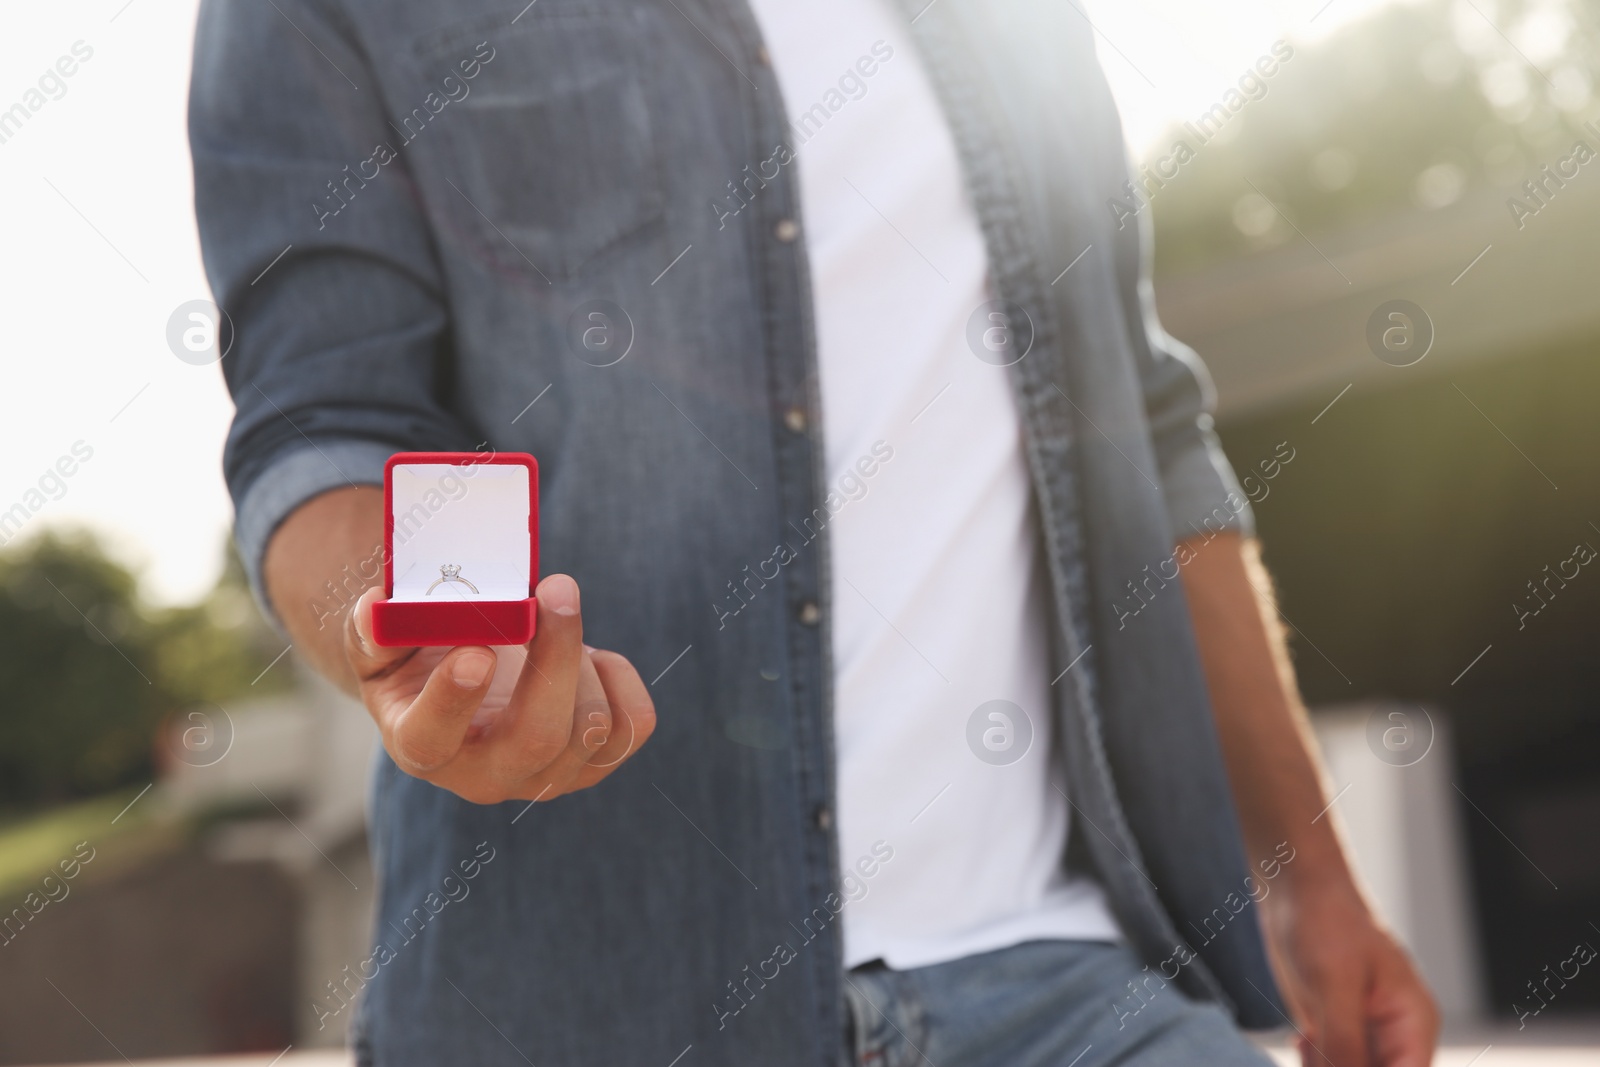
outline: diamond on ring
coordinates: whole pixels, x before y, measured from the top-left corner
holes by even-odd
[[[431,595],[435,588],[446,583],[454,583],[466,585],[475,595],[479,592],[478,588],[468,580],[460,576],[460,565],[454,564],[441,564],[440,569],[441,577],[432,583],[428,588],[425,595]]]

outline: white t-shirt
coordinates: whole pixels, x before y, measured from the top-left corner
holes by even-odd
[[[1045,580],[1018,415],[1005,369],[979,360],[966,344],[967,319],[988,299],[986,246],[965,191],[952,136],[903,19],[887,0],[754,0],[753,6],[787,103],[812,280],[829,485],[843,503],[830,520],[839,857],[845,878],[843,924],[846,966],[881,958],[894,968],[916,967],[1042,938],[1117,939],[1118,931],[1097,884],[1061,872],[1070,812],[1052,745]]]

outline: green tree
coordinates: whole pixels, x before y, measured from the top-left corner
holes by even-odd
[[[1266,94],[1245,104],[1205,143],[1180,125],[1158,139],[1149,158],[1168,157],[1176,141],[1185,141],[1195,154],[1163,188],[1152,188],[1158,273],[1177,271],[1300,238],[1282,215],[1311,237],[1378,222],[1408,210],[1440,210],[1477,191],[1494,190],[1504,197],[1569,150],[1580,136],[1600,151],[1600,140],[1580,128],[1600,113],[1594,102],[1600,64],[1595,4],[1568,0],[1465,3],[1461,0],[1428,0],[1412,4],[1392,4],[1316,44],[1295,46],[1295,55],[1265,82]]]
[[[275,656],[267,629],[251,605],[237,560],[232,558],[217,586],[197,605],[153,610],[140,601],[136,577],[109,556],[89,534],[48,532],[0,555],[0,743],[0,806],[17,809],[91,795],[149,779],[153,772],[157,728],[164,717],[196,704],[230,700],[245,691],[267,690],[287,684],[288,671],[266,676],[253,690],[250,684]]]

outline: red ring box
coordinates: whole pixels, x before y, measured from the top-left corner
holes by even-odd
[[[372,633],[377,645],[389,647],[526,644],[536,632],[537,607],[533,592],[538,580],[538,472],[535,458],[525,453],[410,452],[392,455],[385,466],[385,599],[373,604]]]

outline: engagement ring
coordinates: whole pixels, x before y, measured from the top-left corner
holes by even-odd
[[[452,582],[465,585],[476,594],[480,591],[473,583],[460,576],[460,566],[453,564],[445,564],[440,566],[441,577],[429,586],[425,595],[430,595],[439,585]]]

